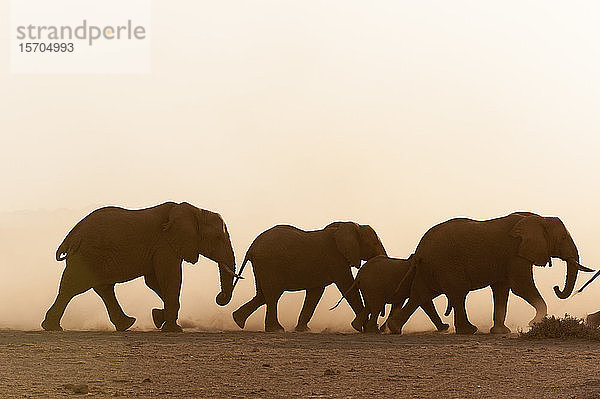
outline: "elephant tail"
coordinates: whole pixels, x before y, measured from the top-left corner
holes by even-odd
[[[358,276],[354,281],[352,285],[343,293],[342,292],[342,297],[340,298],[336,304],[329,309],[331,311],[337,308],[342,301],[346,296],[353,288],[358,287],[358,283],[359,279]]]
[[[240,279],[242,279],[242,273],[244,269],[246,264],[248,261],[252,261],[251,256],[251,247],[247,252],[238,272],[236,276],[234,273],[235,279],[233,283],[232,292],[235,287]]]
[[[67,251],[68,246],[66,241],[68,240],[66,238],[59,246],[56,252],[56,260],[58,261],[62,261],[66,259],[68,250]]]
[[[59,246],[56,252],[55,257],[57,261],[62,261],[67,259],[68,253],[76,250],[79,246],[79,241],[78,237],[74,237],[73,230],[72,230],[63,241]]]

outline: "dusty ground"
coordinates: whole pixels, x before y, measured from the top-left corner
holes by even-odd
[[[353,397],[488,398],[600,398],[600,343],[576,340],[525,341],[515,335],[497,336],[482,334],[463,336],[430,333],[396,336],[320,333],[294,333],[274,334],[243,332],[165,334],[158,332],[67,332],[59,333],[8,331],[0,331],[0,397],[81,397],[74,393],[80,383],[86,385],[92,397],[250,397],[349,398]]]

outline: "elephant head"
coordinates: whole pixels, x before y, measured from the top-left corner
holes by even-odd
[[[173,207],[169,215],[168,221],[163,228],[168,241],[176,254],[186,261],[193,264],[197,262],[200,254],[218,263],[219,268],[221,292],[216,297],[217,304],[224,306],[231,300],[233,285],[233,279],[235,275],[235,258],[227,228],[223,220],[219,214],[207,210],[199,209],[185,202]]]
[[[362,260],[368,260],[378,255],[387,255],[384,247],[376,233],[372,227],[368,225],[362,225],[352,222],[336,222],[325,227],[335,229],[334,237],[337,248],[351,266],[360,267]]]
[[[554,288],[555,293],[559,298],[564,299],[568,298],[572,293],[579,270],[588,271],[592,270],[579,264],[579,256],[577,248],[570,234],[560,219],[556,217],[543,217],[533,214],[519,214],[523,217],[515,224],[510,233],[514,237],[520,238],[521,240],[518,251],[518,255],[530,261],[534,264],[540,266],[551,264],[551,257],[559,258],[567,262],[567,270],[565,286],[562,291],[557,285]]]

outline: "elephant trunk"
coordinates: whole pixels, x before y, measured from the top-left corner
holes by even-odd
[[[579,268],[578,258],[568,258],[567,261],[567,270],[565,286],[562,292],[558,286],[554,286],[554,291],[558,298],[563,299],[568,298],[571,294],[574,288]]]
[[[218,260],[218,266],[220,278],[220,286],[221,290],[216,298],[216,303],[221,306],[227,305],[230,301],[232,297],[233,287],[233,282],[235,275],[235,258],[231,244],[229,244],[225,256]]]
[[[234,277],[233,268],[228,267],[225,263],[218,263],[219,270],[221,291],[219,293],[216,298],[216,303],[221,306],[225,306],[229,303],[232,297],[233,285],[233,281]]]

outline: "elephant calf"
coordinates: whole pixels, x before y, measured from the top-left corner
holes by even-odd
[[[387,303],[392,304],[392,313],[397,306],[401,307],[409,296],[415,269],[412,265],[410,259],[400,259],[383,256],[377,256],[366,262],[359,271],[354,282],[362,294],[365,304],[365,309],[357,315],[352,324],[355,329],[367,332],[378,332],[377,320],[379,315],[384,313],[384,308]],[[446,331],[450,326],[442,322],[431,300],[421,306],[439,331]]]
[[[352,222],[334,222],[320,230],[306,231],[287,225],[278,225],[260,234],[251,245],[246,254],[242,267],[251,260],[255,277],[256,295],[233,313],[234,320],[240,328],[244,328],[247,318],[263,304],[267,305],[265,324],[265,331],[284,331],[277,318],[277,302],[284,291],[293,291],[306,290],[306,296],[295,331],[309,331],[307,326],[326,287],[334,282],[347,299],[356,315],[363,311],[363,304],[357,289],[352,286],[354,281],[350,266],[360,267],[361,260],[367,260],[378,255],[386,255],[385,250],[375,231],[369,225],[362,225]]]

